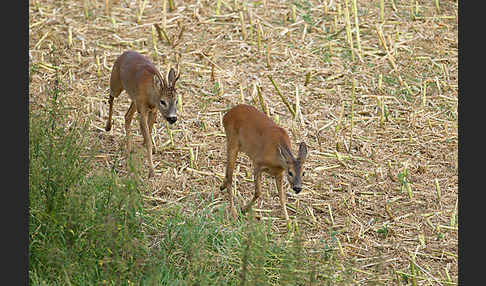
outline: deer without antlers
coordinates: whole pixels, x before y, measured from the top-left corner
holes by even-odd
[[[305,161],[307,153],[307,145],[303,142],[300,143],[297,159],[292,154],[290,140],[286,131],[277,125],[266,115],[250,105],[240,104],[229,110],[223,117],[223,123],[226,135],[227,145],[227,158],[226,173],[224,181],[220,188],[222,190],[227,189],[230,196],[230,207],[234,216],[237,216],[233,200],[233,195],[231,189],[233,172],[238,152],[241,151],[248,155],[253,164],[254,172],[255,193],[253,198],[242,210],[243,213],[247,212],[261,195],[261,180],[262,172],[266,172],[274,176],[279,194],[281,206],[283,210],[285,218],[288,222],[289,218],[286,207],[286,193],[282,187],[284,172],[287,174],[287,179],[295,193],[298,194],[302,188],[303,165]]]
[[[127,92],[131,100],[131,104],[125,116],[125,128],[127,140],[127,152],[131,153],[130,127],[135,111],[138,111],[140,127],[144,140],[144,144],[147,150],[150,167],[149,172],[149,178],[155,175],[152,158],[153,147],[152,134],[152,127],[155,122],[158,110],[171,125],[177,121],[176,108],[176,92],[175,85],[181,73],[176,74],[173,68],[170,69],[167,81],[159,72],[152,62],[144,56],[134,51],[126,51],[117,58],[113,66],[110,81],[109,114],[105,129],[106,131],[110,131],[112,126],[112,120],[113,104],[114,98],[118,97],[123,90]]]

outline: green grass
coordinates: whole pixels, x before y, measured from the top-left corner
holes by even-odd
[[[120,176],[113,170],[90,172],[94,163],[92,159],[98,147],[88,145],[86,123],[68,117],[70,110],[64,107],[58,95],[62,92],[56,87],[49,91],[52,100],[43,107],[30,110],[29,150],[29,281],[33,285],[348,285],[354,274],[342,265],[335,253],[335,240],[332,232],[330,241],[323,240],[314,249],[304,248],[304,239],[296,221],[289,233],[279,236],[270,229],[271,224],[257,221],[252,214],[240,220],[228,219],[225,213],[226,204],[215,207],[212,199],[204,202],[207,206],[190,208],[169,204],[149,211],[144,206],[142,194],[148,190],[138,177],[142,157],[129,158],[129,176]],[[184,213],[184,209],[200,209],[193,213]]]
[[[88,148],[87,141],[86,125],[78,121],[70,122],[67,116],[68,111],[57,98],[57,89],[50,94],[54,97],[48,105],[30,113],[29,148],[29,269],[30,282],[34,285],[74,284],[78,285],[97,284],[104,280],[111,280],[114,284],[123,285],[140,278],[150,265],[149,254],[141,224],[143,220],[143,206],[139,190],[139,183],[133,178],[119,178],[112,172],[108,170],[100,174],[89,174],[93,149]]]

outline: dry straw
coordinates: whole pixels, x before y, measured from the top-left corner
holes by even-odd
[[[184,70],[178,82],[177,123],[169,126],[159,114],[154,129],[158,151],[154,156],[157,174],[153,181],[147,181],[150,198],[144,199],[150,209],[163,210],[170,204],[189,214],[198,211],[193,206],[223,207],[228,202],[225,193],[215,191],[224,176],[224,132],[221,119],[227,109],[241,102],[255,104],[288,131],[293,144],[304,140],[309,148],[303,192],[296,196],[287,188],[289,208],[305,238],[305,251],[320,245],[320,237],[336,250],[337,259],[345,269],[345,259],[354,259],[353,284],[375,281],[384,285],[410,284],[413,276],[417,285],[457,285],[457,103],[459,95],[457,88],[457,2],[421,1],[365,1],[349,0],[280,2],[276,1],[168,1],[63,1],[29,1],[29,107],[38,108],[45,103],[47,90],[58,77],[63,85],[62,95],[71,107],[88,122],[92,146],[102,146],[93,166],[94,173],[118,161],[117,174],[127,175],[123,153],[124,115],[131,102],[124,91],[117,100],[112,131],[106,133],[103,128],[106,121],[110,70],[117,56],[125,50],[135,50],[156,61],[161,71],[176,63],[175,55],[180,53]],[[263,187],[271,198],[259,201],[254,214],[265,220],[280,242],[287,243],[287,224],[282,220],[276,191],[271,180],[266,180]],[[242,204],[252,196],[251,163],[242,159],[239,172],[235,172],[234,188]],[[409,162],[407,182],[402,187],[397,180],[400,167],[398,162]],[[137,128],[133,128],[135,152],[143,150],[143,140]],[[259,82],[251,99],[252,82],[247,80],[255,76],[269,78]],[[230,230],[235,225],[229,219],[223,227]],[[336,240],[330,239],[330,224]],[[410,263],[410,252],[414,253],[414,262]],[[432,44],[422,39],[435,39]]]
[[[354,47],[354,45],[351,30],[351,25],[349,11],[348,7],[349,5],[349,0],[344,0],[345,5],[344,12],[345,21],[346,29],[347,40],[350,47],[351,54],[352,60],[353,61],[355,60]]]
[[[268,75],[268,77],[272,83],[274,87],[277,92],[277,93],[280,97],[283,103],[285,104],[292,115],[294,119],[296,117],[296,113],[294,110],[294,109],[289,103],[285,97],[281,92],[276,83],[271,75]]]
[[[359,22],[358,17],[357,4],[357,0],[352,0],[352,6],[354,17],[356,36],[356,40],[358,52],[358,57],[359,55],[360,60],[362,60],[362,53],[360,37]]]

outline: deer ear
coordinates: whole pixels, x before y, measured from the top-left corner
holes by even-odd
[[[299,148],[297,160],[303,163],[305,161],[307,154],[307,146],[305,142],[301,142],[299,145]]]
[[[168,75],[168,80],[169,84],[173,86],[175,83],[176,79],[175,74],[175,70],[172,68],[171,68]]]
[[[282,145],[278,145],[277,148],[278,149],[281,160],[284,166],[287,166],[292,160],[292,155],[287,147]]]

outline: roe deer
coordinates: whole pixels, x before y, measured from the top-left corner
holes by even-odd
[[[303,142],[300,143],[297,159],[292,154],[290,140],[286,131],[277,125],[265,114],[259,111],[253,106],[243,104],[239,104],[228,111],[223,118],[223,123],[226,135],[227,145],[227,161],[225,178],[220,190],[227,188],[230,198],[230,205],[233,216],[237,216],[233,201],[233,197],[231,189],[233,172],[238,152],[241,151],[248,155],[253,164],[254,172],[255,193],[253,198],[242,210],[243,213],[247,212],[261,195],[261,180],[262,172],[264,171],[274,176],[279,194],[281,206],[283,210],[285,218],[288,222],[289,218],[286,207],[286,193],[282,187],[284,171],[287,174],[288,182],[297,195],[301,191],[302,187],[303,165],[305,161],[307,153],[307,145]]]
[[[117,58],[113,66],[110,81],[109,114],[105,129],[106,131],[110,131],[112,126],[112,120],[113,104],[114,98],[118,97],[123,90],[127,92],[131,100],[131,104],[125,116],[125,128],[127,140],[127,152],[131,153],[130,127],[135,111],[138,111],[140,127],[144,140],[144,144],[147,150],[150,167],[149,172],[149,178],[155,175],[152,158],[152,148],[153,144],[152,137],[152,129],[155,122],[158,110],[171,125],[177,121],[176,108],[176,94],[175,85],[181,73],[176,74],[172,67],[168,74],[168,81],[165,80],[151,61],[144,56],[134,51],[126,51]]]

